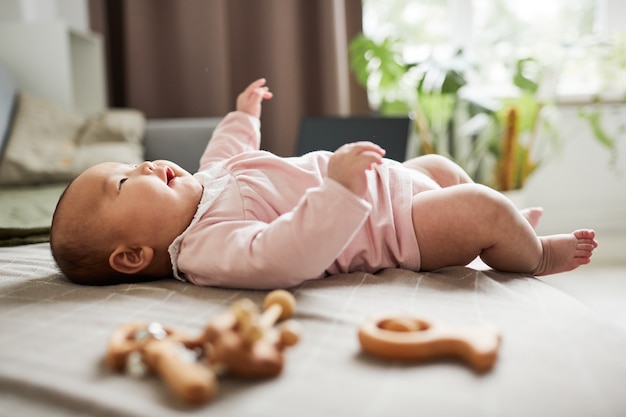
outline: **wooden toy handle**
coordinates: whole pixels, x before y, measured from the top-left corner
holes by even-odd
[[[145,363],[163,379],[173,393],[188,404],[200,404],[211,400],[217,392],[217,382],[215,374],[208,368],[194,361],[186,360],[181,352],[182,346],[167,339],[148,341],[143,348]]]
[[[264,310],[258,321],[259,327],[266,329],[273,326],[277,321],[286,319],[291,317],[295,310],[295,299],[292,294],[284,290],[276,290],[269,293],[264,300]]]
[[[252,301],[245,299],[241,300],[233,305],[233,313],[236,318],[238,327],[245,342],[250,345],[261,339],[266,332],[273,327],[276,322],[280,320],[284,320],[291,317],[295,310],[295,299],[292,294],[284,290],[276,290],[269,293],[264,300],[264,309],[263,313],[259,315]]]
[[[123,370],[126,364],[127,357],[131,352],[139,349],[139,345],[134,340],[131,336],[134,331],[141,326],[144,326],[144,323],[128,323],[118,326],[109,339],[109,343],[106,356],[106,362],[111,369],[119,372]]]
[[[418,319],[400,315],[387,315],[368,320],[359,329],[358,337],[364,351],[380,357],[397,360],[414,361],[434,359],[445,357],[457,357],[464,360],[478,373],[483,373],[491,369],[496,359],[501,338],[495,328],[487,325],[474,328],[458,329],[422,319]]]

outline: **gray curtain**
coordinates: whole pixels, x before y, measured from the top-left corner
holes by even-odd
[[[107,53],[110,106],[115,107],[130,107],[142,110],[150,118],[222,116],[234,108],[236,96],[250,81],[259,77],[266,77],[275,97],[264,105],[262,117],[263,148],[287,157],[294,153],[300,119],[306,115],[341,115],[364,114],[369,111],[365,90],[356,85],[349,69],[348,41],[361,30],[361,0],[90,0],[91,27],[104,35]]]

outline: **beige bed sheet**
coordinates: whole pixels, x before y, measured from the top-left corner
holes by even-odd
[[[109,372],[102,361],[109,335],[118,324],[133,320],[159,321],[166,325],[194,333],[237,298],[247,296],[260,303],[266,292],[193,287],[173,280],[144,284],[96,288],[74,286],[63,279],[54,267],[47,243],[0,249],[0,415],[5,416],[272,416],[326,417],[343,416],[626,416],[626,333],[565,294],[536,278],[454,267],[434,273],[418,273],[402,270],[386,270],[378,274],[352,273],[306,283],[292,290],[298,302],[296,317],[304,329],[301,343],[286,352],[286,369],[278,378],[260,382],[241,381],[229,378],[220,379],[220,393],[213,403],[196,409],[183,406],[154,378],[139,380]],[[361,353],[356,335],[358,325],[371,315],[391,311],[399,311],[460,325],[494,322],[504,337],[494,371],[480,377],[454,360],[410,365],[373,359]]]

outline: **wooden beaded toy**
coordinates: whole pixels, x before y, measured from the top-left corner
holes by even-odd
[[[228,374],[245,378],[263,378],[277,376],[283,369],[283,350],[299,341],[299,329],[294,321],[284,321],[279,327],[273,327],[276,322],[291,317],[295,309],[295,299],[288,291],[278,290],[268,294],[264,300],[264,311],[261,315],[256,305],[249,299],[237,300],[229,311],[209,322],[200,336],[193,338],[155,323],[142,323],[138,322],[123,324],[116,328],[109,340],[106,362],[112,370],[120,372],[125,371],[134,376],[141,376],[148,372],[156,373],[177,397],[186,403],[201,404],[212,400],[217,392],[217,375]]]
[[[472,328],[457,328],[419,318],[402,315],[383,315],[368,320],[359,328],[358,335],[361,346],[364,351],[382,358],[405,361],[418,361],[438,359],[444,357],[455,357],[463,360],[478,373],[483,373],[491,369],[497,357],[497,353],[500,343],[500,335],[494,327],[488,325]]]

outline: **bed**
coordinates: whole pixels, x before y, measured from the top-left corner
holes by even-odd
[[[260,304],[266,292],[197,287],[172,280],[108,287],[84,287],[71,284],[56,270],[47,243],[41,243],[0,249],[0,414],[10,416],[173,416],[177,415],[254,416],[384,416],[388,415],[471,416],[621,416],[626,412],[623,384],[626,379],[626,334],[572,298],[536,278],[467,267],[451,268],[427,274],[397,269],[384,270],[377,274],[353,273],[305,283],[289,290],[297,300],[295,318],[303,328],[300,342],[285,352],[285,368],[277,378],[260,381],[245,381],[226,376],[220,380],[219,394],[213,402],[196,408],[181,404],[155,377],[137,379],[110,371],[103,362],[108,338],[117,325],[130,321],[153,321],[194,334],[237,299],[245,296]],[[374,358],[362,352],[357,337],[357,326],[374,314],[396,311],[462,326],[493,322],[501,332],[502,342],[494,369],[484,374],[477,374],[459,361],[445,360],[410,364]]]
[[[300,342],[285,352],[285,368],[278,377],[259,381],[247,381],[226,376],[220,379],[218,396],[211,403],[194,408],[181,403],[154,377],[139,379],[112,372],[104,362],[108,339],[118,325],[132,321],[155,322],[196,335],[211,319],[228,310],[232,302],[245,297],[260,305],[267,292],[198,287],[172,280],[104,287],[82,287],[68,282],[55,267],[46,238],[49,217],[62,186],[56,183],[47,193],[36,187],[20,190],[4,187],[0,196],[3,209],[20,215],[4,217],[0,229],[6,238],[0,252],[0,415],[13,416],[237,416],[415,416],[626,416],[626,396],[622,395],[626,375],[626,333],[569,296],[534,277],[491,272],[478,262],[427,274],[392,268],[375,274],[352,273],[311,281],[290,289],[297,302],[294,318],[303,328]],[[493,370],[479,375],[459,361],[445,359],[423,363],[406,363],[375,358],[361,350],[356,331],[367,318],[386,312],[400,312],[458,326],[495,325],[503,338]],[[143,142],[147,159],[167,157],[194,171],[197,159],[218,119],[148,121]],[[28,193],[31,200],[19,202],[15,193]]]

